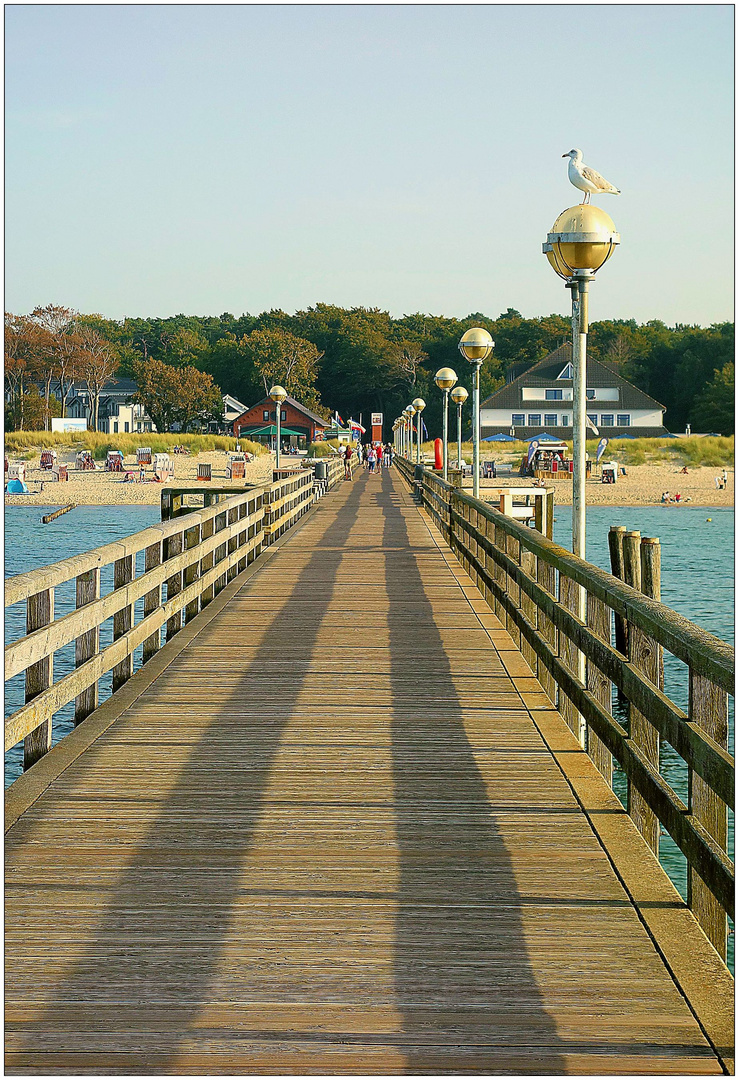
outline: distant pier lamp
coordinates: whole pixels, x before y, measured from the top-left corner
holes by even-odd
[[[406,451],[405,456],[410,462],[412,459],[413,431],[413,418],[415,414],[415,409],[412,405],[408,405],[404,410],[406,421]]]
[[[462,408],[468,397],[468,392],[464,387],[456,386],[451,392],[451,397],[457,407],[457,468],[461,473],[462,467]]]
[[[459,343],[459,350],[467,361],[472,364],[474,369],[473,378],[473,496],[479,499],[480,453],[480,369],[483,362],[492,351],[494,347],[494,342],[490,334],[484,328],[470,328],[462,337]]]
[[[437,371],[434,378],[437,386],[442,390],[444,395],[443,402],[443,468],[442,473],[444,481],[448,481],[448,406],[449,392],[455,385],[457,381],[457,375],[455,371],[448,367],[443,367]]]
[[[417,464],[421,464],[421,443],[422,439],[421,432],[421,427],[422,423],[421,414],[426,406],[425,399],[418,397],[412,402],[417,418],[417,436],[416,459]]]
[[[280,456],[281,452],[280,443],[281,435],[280,431],[281,425],[281,406],[288,396],[285,388],[278,384],[272,387],[269,392],[269,396],[276,404],[276,468],[280,469]]]
[[[589,286],[595,275],[609,259],[620,242],[620,237],[610,216],[600,208],[588,203],[575,206],[563,211],[556,220],[542,249],[549,263],[571,292],[572,317],[573,415],[573,491],[572,514],[572,551],[580,557],[585,559],[586,521],[585,485],[586,467],[586,403],[587,369],[588,301]],[[587,614],[587,598],[585,590],[581,585],[578,589],[578,616],[584,624]],[[585,655],[578,651],[576,656],[577,678],[584,683],[586,678]],[[585,718],[579,716],[579,736],[582,746],[587,742]]]

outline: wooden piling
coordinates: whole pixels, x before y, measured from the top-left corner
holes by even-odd
[[[608,538],[611,568],[611,573],[620,580],[624,580],[623,559],[623,538],[626,532],[625,526],[610,526]],[[615,646],[622,654],[626,655],[626,621],[623,617],[616,614],[614,618],[615,622]]]
[[[644,594],[654,600],[661,601],[661,547],[659,538],[644,537],[641,541],[640,553],[641,573],[641,589]],[[658,646],[658,660],[659,680],[658,685],[660,690],[664,690],[664,659],[662,646]]]
[[[42,515],[41,522],[45,524],[53,521],[64,514],[75,508],[77,504],[73,503],[66,505],[47,515]]]

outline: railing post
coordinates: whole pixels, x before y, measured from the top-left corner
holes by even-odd
[[[501,591],[505,594],[507,593],[508,578],[504,567],[496,562],[494,569],[494,577]],[[497,523],[494,526],[494,542],[496,549],[502,553],[506,553],[506,534],[504,529]],[[502,601],[496,600],[495,612],[503,625],[508,629],[508,618]]]
[[[597,637],[609,644],[611,639],[611,610],[604,602],[588,592],[587,599],[587,625]],[[610,680],[605,676],[597,665],[588,659],[586,663],[586,677],[588,690],[608,713],[612,713],[612,688]],[[587,752],[596,767],[611,788],[612,787],[613,769],[612,754],[588,725],[587,734]]]
[[[626,530],[625,526],[611,526],[609,530],[608,539],[611,568],[611,573],[620,580],[624,580],[624,566],[623,541]],[[627,651],[626,640],[627,631],[625,618],[615,613],[615,648],[625,656]]]
[[[559,577],[559,600],[563,607],[577,617],[579,612],[579,585],[560,570]],[[571,674],[578,678],[579,652],[576,646],[564,632],[560,632],[559,637],[560,656],[564,665]],[[559,698],[559,710],[571,731],[580,739],[580,715],[574,704],[564,691],[560,689]]]
[[[161,603],[161,585],[157,586],[145,594],[143,600],[143,612],[144,618],[154,613]],[[162,541],[158,542],[145,548],[145,572],[155,569],[161,564]],[[154,633],[143,642],[143,650],[142,663],[146,663],[160,649],[160,627]]]
[[[199,522],[184,533],[185,546],[186,550],[199,546],[201,535],[201,527]],[[199,559],[186,567],[183,573],[183,590],[199,578]],[[199,608],[199,598],[197,597],[185,606],[185,625],[198,615]]]
[[[522,612],[530,624],[537,629],[537,607],[534,601],[524,590],[520,588],[520,604]],[[536,567],[537,559],[534,553],[528,550],[520,543],[520,551],[519,564],[522,570],[532,579],[536,579]],[[521,653],[534,674],[537,675],[538,658],[533,648],[521,634]]]
[[[238,519],[238,508],[234,507],[229,510],[227,516],[227,522],[228,526],[235,524]],[[228,540],[227,549],[227,554],[230,556],[235,552],[238,544],[238,536],[233,536]],[[237,565],[235,564],[227,569],[227,581],[232,580],[238,573]]]
[[[556,601],[556,571],[554,566],[540,557],[537,558],[536,575],[537,581]],[[550,618],[542,611],[538,612],[538,631],[540,636],[549,646],[553,654],[557,654],[557,628]],[[557,686],[553,675],[545,666],[543,662],[539,661],[538,679],[551,702],[556,706],[557,698]]]
[[[512,535],[506,533],[506,541],[505,550],[509,557],[514,563],[518,563],[520,559],[520,542]],[[506,583],[508,595],[516,607],[520,607],[520,588],[510,576],[506,574],[507,578]],[[506,622],[506,627],[516,646],[520,649],[521,645],[521,633],[512,616],[507,615]]]
[[[641,541],[640,552],[641,580],[641,588],[644,595],[661,602],[661,547],[659,539],[655,538],[644,537]],[[664,666],[663,647],[658,645],[659,688],[664,690]]]
[[[51,623],[54,616],[54,592],[52,588],[29,596],[26,603],[26,632],[29,633]],[[26,669],[25,686],[25,702],[29,702],[53,684],[53,658],[50,654]],[[51,749],[52,733],[52,720],[49,718],[32,731],[24,740],[24,769],[28,769]]]
[[[77,576],[76,581],[76,609],[81,608],[97,600],[100,595],[100,575],[98,567]],[[99,627],[95,626],[75,640],[75,665],[77,669],[97,654],[99,647]],[[98,687],[97,681],[75,698],[74,722],[76,726],[97,708],[98,700]]]
[[[116,560],[114,564],[114,590],[126,587],[134,578],[134,555],[129,555]],[[113,616],[113,641],[117,640],[128,632],[133,627],[133,609],[132,605],[127,605]],[[131,676],[133,669],[133,656],[130,652],[120,663],[114,666],[112,674],[112,688],[114,692],[124,684]]]
[[[629,661],[648,678],[655,686],[659,686],[659,659],[657,646],[653,640],[633,623],[627,625],[627,650]],[[654,853],[659,853],[659,823],[656,815],[649,807],[634,785],[628,782],[627,809],[638,830]],[[635,707],[633,703],[629,703],[629,734],[655,770],[659,773],[659,732]],[[641,592],[641,539],[639,531],[627,531],[623,537],[623,570],[625,583]]]
[[[181,554],[183,549],[183,532],[177,532],[165,540],[165,561],[172,559]],[[167,592],[167,602],[182,591],[182,571],[180,570],[166,580]],[[166,641],[170,641],[181,628],[182,622],[182,613],[178,610],[166,621]]]
[[[704,677],[690,671],[690,720],[697,724],[724,749],[728,748],[728,695]],[[706,935],[722,959],[726,961],[728,928],[726,913],[701,879],[700,867],[688,866],[688,904]],[[693,770],[688,770],[688,804],[690,810],[724,851],[727,847],[728,831],[728,817],[726,805]]]

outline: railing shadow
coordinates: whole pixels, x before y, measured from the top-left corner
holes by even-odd
[[[395,987],[405,1035],[402,1045],[408,1072],[435,1074],[468,1072],[560,1074],[566,1070],[555,1022],[545,1009],[527,953],[521,922],[522,902],[512,863],[496,821],[496,815],[465,731],[462,708],[430,601],[409,632],[398,587],[428,597],[415,559],[395,555],[390,548],[413,552],[402,511],[391,503],[391,479],[385,475],[379,500],[384,526],[393,708],[392,736],[396,826],[400,856],[395,955]]]
[[[85,951],[52,991],[40,982],[30,956],[19,981],[27,998],[32,993],[51,1001],[37,1020],[10,1024],[23,1048],[5,1060],[8,1073],[40,1073],[47,1052],[56,1071],[100,1074],[122,1072],[157,1074],[173,1071],[183,1042],[197,1040],[197,1017],[213,995],[210,989],[240,895],[240,877],[254,837],[270,773],[287,720],[298,699],[323,618],[331,600],[333,583],[364,486],[360,479],[345,498],[344,511],[329,523],[291,591],[287,592],[236,686],[185,758],[175,783],[163,799],[157,797],[157,778],[146,791],[146,769],[137,768],[138,782],[118,784],[113,771],[108,792],[97,792],[98,806],[110,799],[110,848],[88,857],[76,878],[73,867],[66,869],[63,883],[47,886],[50,894],[72,892],[79,897],[75,905],[55,900],[67,919],[78,917],[80,924],[63,927],[60,934],[88,940]],[[126,841],[125,806],[130,798],[130,814],[151,814],[151,823],[131,854],[122,877],[108,887],[106,863]],[[184,652],[149,691],[155,708],[172,710],[169,720],[176,734],[178,706],[172,698]],[[293,636],[288,613],[291,597],[303,593],[309,584],[316,619]],[[82,803],[91,803],[87,782],[106,746],[104,737],[82,757],[74,789]],[[136,707],[118,721],[114,730],[135,739]],[[74,829],[74,795],[65,794],[59,819]],[[283,662],[286,676],[279,679],[279,710],[266,707],[260,717],[259,704],[274,702],[276,666]],[[32,839],[34,824],[20,821],[13,840]],[[272,630],[291,645],[280,660]],[[87,929],[102,895],[104,906],[92,935]],[[53,821],[55,813],[53,790],[47,801],[46,815]],[[157,687],[170,687],[165,701],[156,706]],[[8,1002],[20,988],[17,982],[8,986]],[[6,901],[14,894],[10,878]],[[115,827],[115,813],[121,814],[120,827]],[[44,967],[55,966],[47,954]],[[188,708],[184,691],[180,708]]]

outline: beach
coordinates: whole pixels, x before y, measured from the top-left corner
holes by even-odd
[[[26,461],[26,480],[31,493],[27,495],[5,495],[5,505],[62,505],[72,503],[80,505],[145,505],[159,504],[162,486],[195,486],[200,489],[231,487],[238,491],[244,488],[244,481],[232,481],[226,476],[227,456],[224,451],[210,451],[192,455],[170,455],[176,473],[164,485],[154,480],[152,466],[145,466],[145,482],[140,482],[134,456],[126,457],[123,466],[138,478],[133,482],[125,482],[125,474],[102,471],[75,471],[73,453],[59,454],[59,464],[69,464],[69,481],[52,482],[50,473],[39,468],[40,456]],[[681,505],[726,507],[734,505],[734,468],[728,470],[728,481],[725,489],[716,488],[716,478],[721,475],[721,467],[690,467],[686,474],[676,463],[628,465],[625,476],[619,476],[616,484],[604,484],[596,477],[586,480],[586,501],[590,505],[633,506],[652,506],[661,504],[662,493],[666,491],[672,496],[679,492]],[[245,483],[249,485],[267,484],[270,480],[275,456],[265,453],[247,464]],[[531,478],[521,478],[517,473],[481,480],[482,498],[489,498],[498,488],[534,486]],[[570,505],[572,501],[572,481],[568,474],[567,478],[545,481],[546,486],[555,490],[555,505]],[[197,466],[209,462],[212,468],[212,481],[197,481]],[[283,464],[297,465],[304,459],[283,456]],[[472,490],[469,476],[465,482],[465,490]]]
[[[155,480],[152,465],[145,466],[144,481],[139,481],[139,471],[134,455],[124,458],[124,469],[134,474],[134,482],[125,482],[125,472],[108,472],[100,469],[81,471],[75,469],[75,452],[59,452],[58,463],[69,465],[68,480],[60,482],[52,480],[50,472],[39,468],[40,454],[26,461],[26,482],[31,494],[5,495],[5,505],[63,505],[71,503],[82,505],[159,505],[163,486],[194,486],[202,489],[232,487],[236,491],[243,490],[245,485],[262,485],[271,482],[275,456],[264,453],[246,464],[245,481],[238,480],[232,481],[226,474],[228,459],[225,451],[212,451],[189,455],[169,455],[174,468],[174,475],[163,484]],[[211,463],[212,480],[208,482],[197,480],[198,464]],[[297,464],[299,459],[284,459],[286,464]]]

